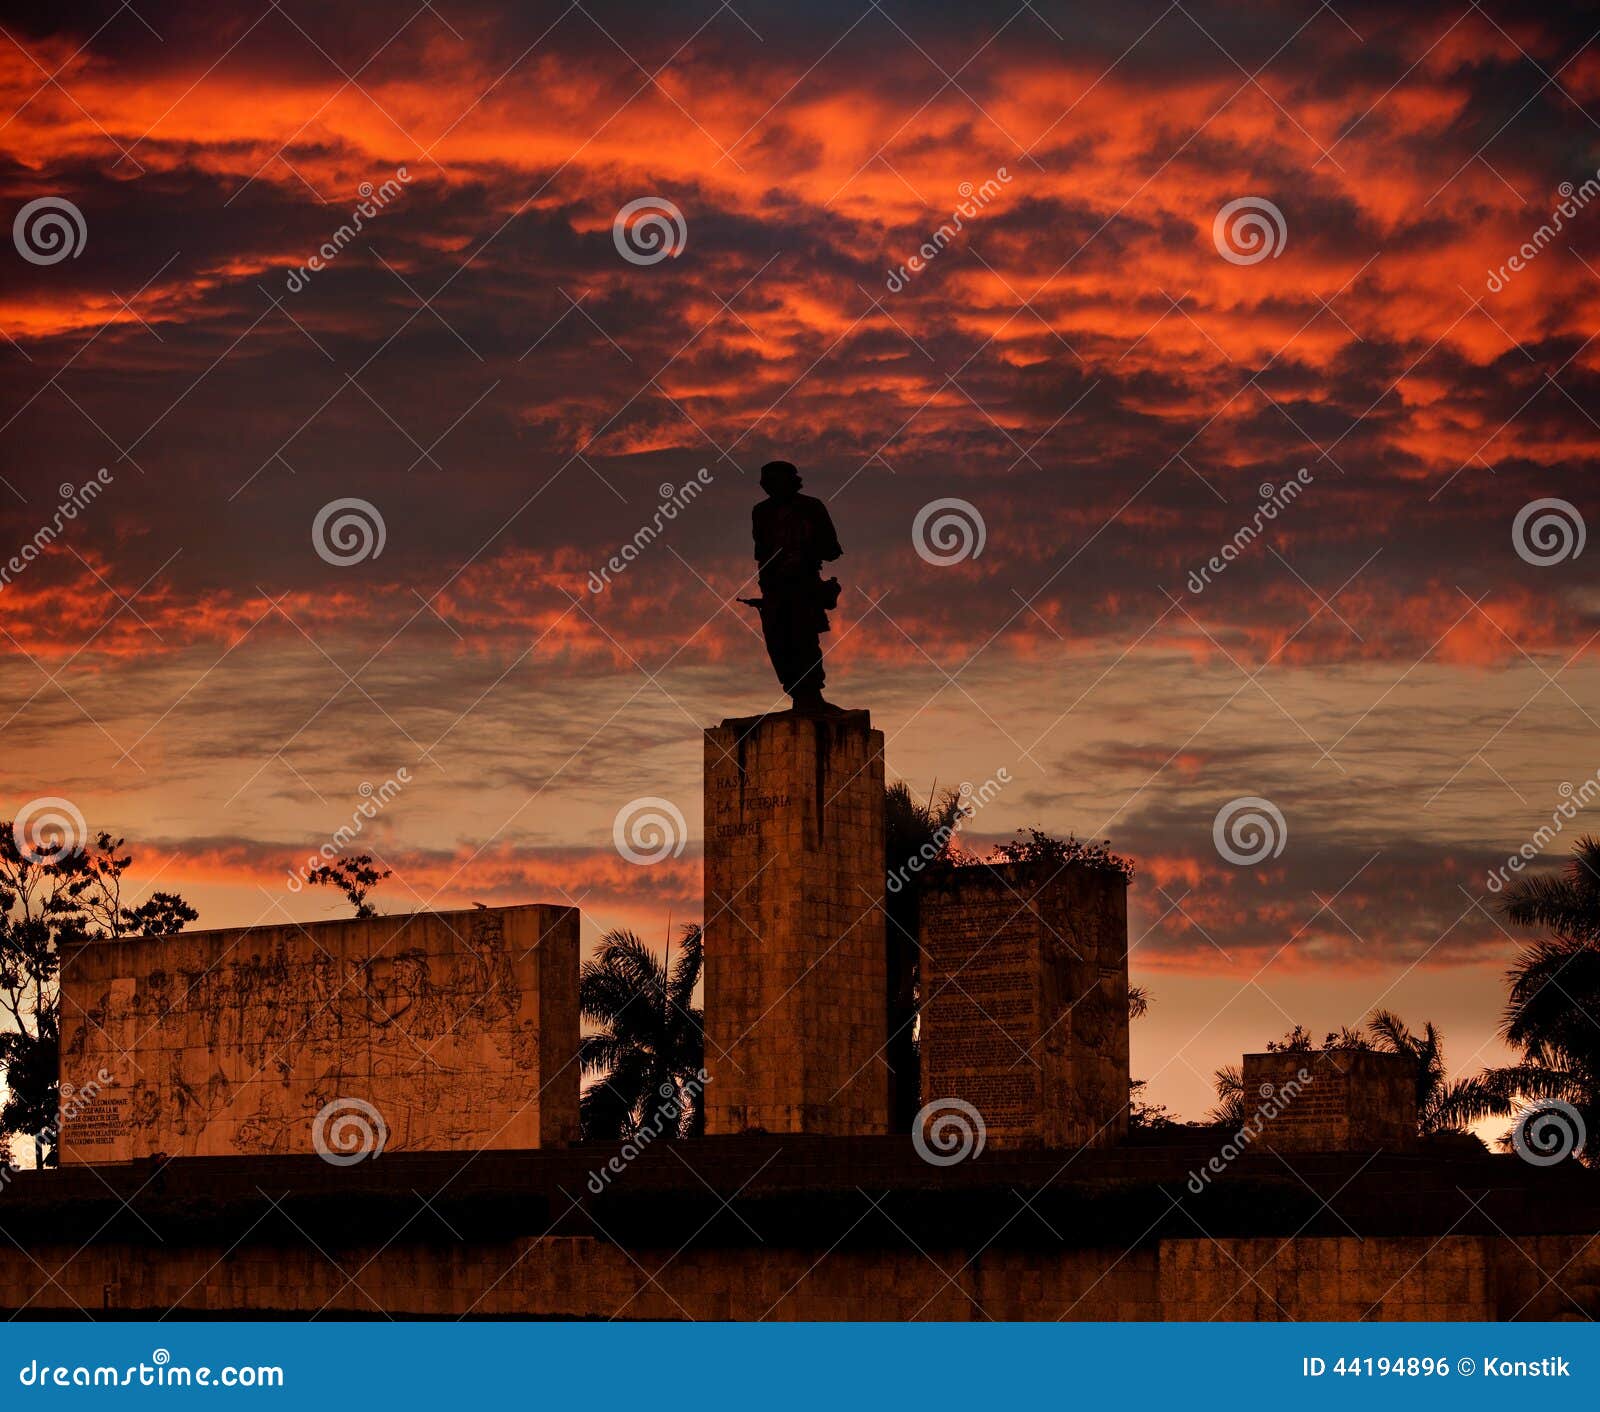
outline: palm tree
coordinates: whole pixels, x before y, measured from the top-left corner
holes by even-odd
[[[1572,855],[1560,873],[1531,876],[1514,881],[1506,891],[1501,905],[1510,920],[1520,926],[1547,928],[1561,939],[1592,944],[1600,941],[1600,840],[1586,834],[1575,843]]]
[[[1590,1016],[1600,1012],[1600,840],[1586,835],[1578,840],[1562,872],[1519,879],[1507,889],[1501,904],[1508,919],[1520,927],[1545,929],[1554,935],[1526,946],[1508,972],[1509,998],[1501,1030],[1508,1042],[1522,1050],[1521,1063],[1487,1071],[1483,1078],[1509,1100],[1559,1100],[1575,1106],[1591,1134],[1600,1122],[1600,1028]]]
[[[896,782],[885,789],[885,904],[888,1042],[884,1056],[889,1069],[889,1101],[892,1127],[896,1131],[910,1132],[920,1100],[920,1068],[916,1026],[919,974],[918,899],[921,870],[930,863],[947,858],[963,807],[962,795],[952,790],[923,804],[916,802],[905,782]]]
[[[1556,1099],[1577,1107],[1588,1130],[1595,1132],[1600,1110],[1600,1036],[1583,1032],[1594,1027],[1593,1014],[1600,1013],[1600,953],[1591,944],[1568,936],[1539,942],[1526,948],[1508,973],[1510,995],[1502,1030],[1508,1042],[1522,1050],[1522,1060],[1517,1064],[1487,1071],[1486,1078],[1508,1095],[1534,1101]]]
[[[1508,1116],[1514,1109],[1499,1085],[1481,1075],[1452,1082],[1448,1080],[1441,1033],[1432,1022],[1426,1022],[1421,1034],[1414,1033],[1392,1012],[1380,1009],[1369,1018],[1368,1028],[1375,1051],[1407,1055],[1416,1062],[1415,1095],[1419,1133],[1424,1136],[1461,1131],[1479,1119],[1491,1116]]]
[[[592,1078],[580,1101],[581,1134],[588,1139],[620,1140],[648,1129],[653,1136],[672,1138],[698,1136],[705,1130],[701,1075],[704,1058],[704,1013],[692,1003],[703,966],[703,939],[699,925],[683,927],[676,957],[663,961],[631,931],[615,929],[604,934],[594,959],[582,965],[578,998],[582,1018],[596,1028],[580,1042],[582,1074]]]
[[[1245,1120],[1244,1089],[1241,1065],[1227,1065],[1214,1070],[1213,1083],[1219,1101],[1207,1114],[1206,1121],[1212,1124],[1237,1128],[1242,1126]]]

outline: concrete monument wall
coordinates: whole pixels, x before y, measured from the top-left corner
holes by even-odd
[[[1409,1056],[1369,1051],[1335,1050],[1246,1054],[1242,1066],[1246,1116],[1259,1108],[1263,1145],[1280,1151],[1379,1151],[1417,1145],[1416,1064]]]
[[[122,1162],[155,1154],[203,1156],[311,1152],[316,1135],[335,1152],[361,1141],[394,1150],[464,1150],[537,1147],[576,1139],[578,1102],[578,912],[570,907],[534,905],[192,933],[85,945],[62,960],[62,1162]]]
[[[987,1142],[1002,1146],[1109,1146],[1126,1136],[1129,1084],[1126,880],[1121,874],[1085,866],[1019,865],[950,866],[928,875],[920,900],[922,1097],[925,1105],[955,1098],[975,1106],[983,1121]]]
[[[705,732],[705,993],[708,1132],[881,1133],[887,1131],[886,1002],[883,738],[864,711],[815,716],[786,713],[726,722]]]

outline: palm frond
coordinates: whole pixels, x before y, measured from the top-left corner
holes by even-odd
[[[1244,1120],[1244,1085],[1241,1065],[1226,1065],[1214,1071],[1213,1082],[1219,1101],[1207,1115],[1209,1122],[1231,1126],[1240,1126]]]
[[[1540,874],[1518,879],[1508,887],[1500,903],[1506,915],[1515,925],[1549,930],[1562,939],[1581,941],[1600,940],[1600,840],[1586,834],[1575,843],[1569,860],[1559,875]]]
[[[1368,1021],[1368,1028],[1377,1047],[1385,1052],[1396,1053],[1415,1053],[1415,1040],[1408,1028],[1400,1018],[1391,1011],[1379,1009],[1373,1012]]]
[[[699,983],[703,969],[703,932],[697,924],[683,928],[668,987],[668,998],[671,1005],[684,1012],[690,1008],[694,992]]]
[[[1428,1133],[1465,1128],[1485,1118],[1509,1116],[1515,1112],[1516,1105],[1500,1086],[1482,1074],[1440,1086],[1421,1115],[1423,1131]]]

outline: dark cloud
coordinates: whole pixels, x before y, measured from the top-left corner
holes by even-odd
[[[664,793],[698,820],[698,724],[772,703],[742,589],[753,468],[786,453],[832,506],[848,551],[832,661],[847,700],[869,702],[888,731],[891,768],[923,786],[1013,765],[1018,783],[974,837],[991,841],[1022,825],[1104,832],[1143,861],[1136,906],[1148,956],[1173,969],[1293,952],[1348,967],[1485,962],[1510,944],[1481,909],[1483,871],[1532,832],[1553,789],[1595,754],[1592,555],[1545,568],[1517,555],[1511,524],[1530,499],[1566,497],[1592,519],[1600,206],[1586,209],[1497,292],[1485,284],[1596,165],[1584,116],[1598,87],[1584,11],[1342,5],[1034,5],[1008,22],[961,5],[821,5],[301,7],[103,4],[13,7],[0,77],[14,141],[0,171],[6,211],[44,194],[72,199],[89,225],[83,254],[52,266],[1,260],[0,554],[31,540],[71,486],[108,467],[111,486],[1,593],[9,794],[69,792],[126,833],[155,840],[208,891],[208,921],[250,919],[278,848],[316,834],[360,781],[407,764],[418,778],[381,835],[416,898],[556,886],[564,866],[619,916],[694,905],[693,860],[667,879],[609,872],[608,822],[627,798]],[[1219,861],[1209,831],[1223,802],[1260,793],[1290,818],[1290,847],[1254,873]],[[924,505],[957,496],[983,517],[984,554],[948,568],[917,554],[910,526]],[[1235,265],[1212,242],[1219,206],[1252,195],[1281,210],[1288,239],[1274,259]],[[312,549],[317,511],[344,496],[380,507],[383,555],[339,568]],[[675,258],[635,265],[613,243],[618,208],[650,195],[679,207],[688,239]],[[599,595],[586,582],[702,466],[705,493]],[[404,168],[403,190],[345,239],[363,192]],[[1306,466],[1305,495],[1260,526],[1259,501]],[[1228,545],[1239,549],[1199,592],[1188,580]],[[888,277],[929,242],[936,252],[892,290]],[[290,289],[325,241],[339,251]]]

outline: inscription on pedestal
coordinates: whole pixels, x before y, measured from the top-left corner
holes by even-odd
[[[763,825],[780,811],[792,807],[793,797],[789,792],[747,792],[738,774],[713,776],[707,782],[708,818],[715,814],[719,820],[712,826],[714,838],[760,837]]]

